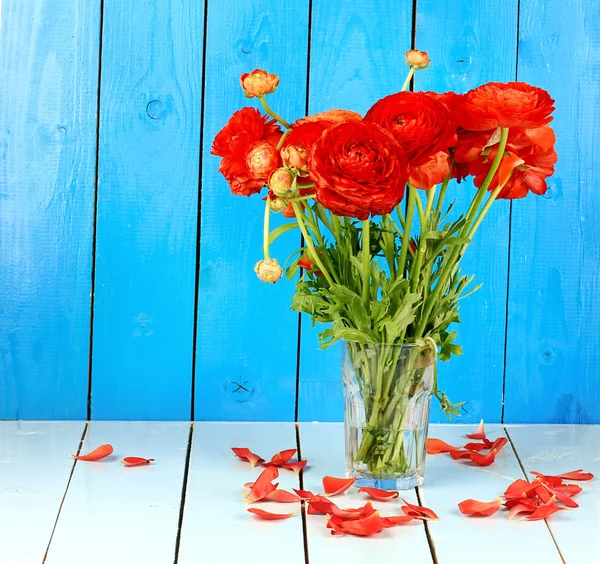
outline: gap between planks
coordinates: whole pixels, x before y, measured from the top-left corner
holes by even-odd
[[[185,465],[182,483],[182,490],[180,504],[180,508],[176,540],[175,545],[174,564],[178,564],[182,528],[184,516],[188,481],[191,453],[194,435],[194,423],[190,421],[190,427],[185,461]]]

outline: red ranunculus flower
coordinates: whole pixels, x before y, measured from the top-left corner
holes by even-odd
[[[406,156],[402,148],[390,133],[377,124],[368,121],[343,122],[327,129],[314,146],[309,158],[309,166],[310,176],[315,185],[317,201],[334,214],[354,217],[364,221],[371,215],[389,214],[402,199],[408,175]]]
[[[286,138],[281,151],[281,156],[285,165],[296,169],[305,176],[308,171],[307,166],[308,157],[312,148],[323,132],[327,128],[334,125],[335,121],[323,120],[307,121],[301,123],[296,122],[292,127],[291,131]]]
[[[552,120],[551,114],[554,110],[554,101],[545,90],[520,82],[498,83],[491,82],[474,89],[461,97],[460,102],[456,107],[458,124],[466,130],[488,130],[500,127],[510,127],[537,128],[547,124]]]
[[[498,171],[488,189],[492,192],[500,184],[506,183],[498,195],[499,199],[513,199],[525,197],[530,191],[538,195],[544,194],[547,190],[546,179],[554,173],[554,166],[557,161],[557,155],[554,149],[555,135],[553,130],[548,126],[534,129],[526,129],[516,128],[510,130],[506,151]],[[475,177],[474,182],[476,186],[481,186],[488,172],[491,163],[496,156],[498,147],[497,142],[469,164],[469,172]]]
[[[358,113],[353,111],[341,109],[332,109],[313,115],[307,116],[296,121],[296,126],[305,123],[325,120],[338,123],[348,121],[360,121],[363,117]]]
[[[265,184],[267,178],[263,176],[257,177],[249,171],[246,160],[248,150],[253,147],[260,141],[266,141],[275,146],[280,138],[282,132],[274,120],[269,120],[267,116],[261,115],[260,111],[254,108],[246,107],[235,112],[226,125],[215,137],[211,153],[223,158],[218,170],[227,180],[233,193],[237,195],[244,195],[248,196],[258,192]]]
[[[408,156],[410,180],[415,187],[426,189],[442,181],[449,171],[448,149],[456,143],[456,128],[446,103],[436,100],[440,96],[422,92],[407,92],[395,93],[380,100],[366,113],[365,120],[372,121],[391,131]]]

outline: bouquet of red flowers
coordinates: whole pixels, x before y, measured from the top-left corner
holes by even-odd
[[[236,112],[214,140],[212,153],[222,158],[220,169],[234,194],[250,196],[267,187],[265,202],[264,257],[254,268],[261,281],[273,283],[281,278],[284,270],[268,251],[272,242],[285,231],[298,228],[305,244],[288,260],[287,277],[292,279],[302,267],[292,304],[293,309],[311,314],[313,321],[329,324],[319,337],[323,348],[342,338],[354,344],[356,353],[369,344],[403,344],[434,340],[443,361],[461,352],[450,325],[458,321],[459,299],[477,289],[470,287],[473,279],[459,271],[460,260],[494,201],[543,194],[557,159],[554,132],[548,125],[555,103],[546,91],[522,82],[487,83],[464,94],[406,91],[415,71],[429,66],[428,53],[412,50],[405,55],[410,71],[401,91],[378,100],[364,116],[348,110],[335,109],[303,117],[290,124],[270,108],[265,97],[279,85],[278,76],[259,69],[241,76],[241,85],[247,97],[258,98],[267,115],[249,106]],[[391,425],[385,418],[392,398],[383,367],[382,390],[375,390],[376,401],[367,415],[377,429]],[[467,177],[472,177],[476,189],[469,207],[458,216],[447,201],[450,189]],[[459,412],[454,404],[435,386],[434,392],[447,414]],[[270,213],[281,213],[292,221],[270,231]],[[386,455],[369,452],[369,444],[360,455],[365,461]]]

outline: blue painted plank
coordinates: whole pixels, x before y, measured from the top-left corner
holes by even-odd
[[[90,299],[96,146],[96,126],[100,12],[100,0],[75,0],[59,3],[49,0],[6,0],[1,4],[0,51],[0,97],[2,107],[0,121],[0,419],[80,419],[86,416],[90,317]]]
[[[600,90],[598,29],[600,25],[600,13],[595,0],[584,0],[574,9],[563,3],[528,0],[521,3],[519,50],[519,79],[547,89],[556,100],[557,111],[553,125],[557,134],[558,163],[554,177],[548,180],[549,190],[544,197],[531,196],[513,205],[509,305],[505,418],[506,422],[559,423],[600,423],[600,334],[598,330],[600,311],[598,296],[600,264],[600,194],[597,188],[600,178],[596,150],[600,142],[598,107]]]
[[[199,146],[202,81],[202,58],[204,7],[202,2],[163,0],[136,0],[128,3],[109,1],[104,4],[104,17],[100,125],[98,210],[92,387],[92,417],[96,419],[126,419],[173,420],[189,418],[191,401]]]
[[[249,2],[239,0],[225,3],[209,2],[204,117],[201,238],[197,349],[196,398],[196,418],[204,420],[294,420],[298,317],[288,308],[294,287],[283,279],[273,286],[260,282],[253,271],[254,265],[261,257],[264,204],[259,195],[250,198],[231,196],[226,180],[217,173],[219,158],[209,155],[213,139],[234,112],[243,106],[256,104],[255,100],[246,100],[239,86],[239,75],[258,67],[279,74],[281,82],[276,93],[269,97],[269,102],[288,122],[304,115],[305,103],[308,24],[308,0],[260,0]],[[299,234],[290,232],[288,237],[277,241],[270,253],[282,263],[299,245]]]
[[[463,356],[452,358],[448,363],[438,362],[439,385],[454,402],[464,401],[467,412],[452,421],[463,423],[478,421],[482,418],[490,422],[501,422],[503,388],[510,205],[507,201],[497,201],[492,208],[460,266],[465,274],[475,274],[475,283],[484,283],[481,289],[461,302],[460,315],[462,323],[453,327],[458,331],[457,343],[463,345]],[[514,81],[516,69],[516,38],[518,2],[514,0],[491,4],[472,0],[448,3],[431,0],[420,0],[418,4],[416,43],[418,48],[429,52],[432,63],[428,69],[417,73],[415,80],[417,90],[452,91],[461,93],[488,81]],[[446,199],[447,203],[456,198],[455,209],[457,213],[466,211],[475,193],[471,181],[450,185]],[[432,422],[447,422],[446,416],[435,408],[438,404],[435,400],[432,404]]]

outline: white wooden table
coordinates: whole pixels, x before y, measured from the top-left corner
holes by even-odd
[[[293,518],[282,521],[261,521],[247,513],[241,492],[243,484],[254,479],[260,470],[238,460],[231,454],[231,446],[245,446],[267,458],[281,449],[299,447],[310,465],[301,476],[281,471],[280,488],[301,487],[320,493],[322,475],[344,476],[342,424],[203,423],[95,422],[0,422],[0,564],[141,563],[226,563],[263,564],[267,562],[293,564],[400,562],[414,564],[478,562],[512,564],[596,564],[600,563],[600,440],[600,426],[487,426],[488,436],[508,435],[510,441],[491,467],[479,468],[455,462],[445,455],[428,457],[425,485],[403,495],[410,502],[420,501],[438,513],[440,522],[416,523],[388,530],[372,538],[330,536],[322,517],[304,515],[299,504],[263,504],[259,507],[276,512],[298,511]],[[508,484],[533,469],[550,475],[580,468],[599,477],[581,484],[585,489],[576,499],[581,508],[553,515],[547,522],[508,521],[504,512],[483,520],[464,517],[458,512],[457,503],[467,498],[490,501],[502,494]],[[88,451],[103,443],[112,443],[116,450],[111,457],[94,463],[74,462],[68,454]],[[431,426],[430,435],[458,445],[463,444],[464,425]],[[122,456],[139,456],[157,459],[151,466],[126,468],[118,462]],[[353,491],[335,501],[344,506],[364,504],[364,496]],[[385,514],[398,513],[397,501],[375,504]]]

